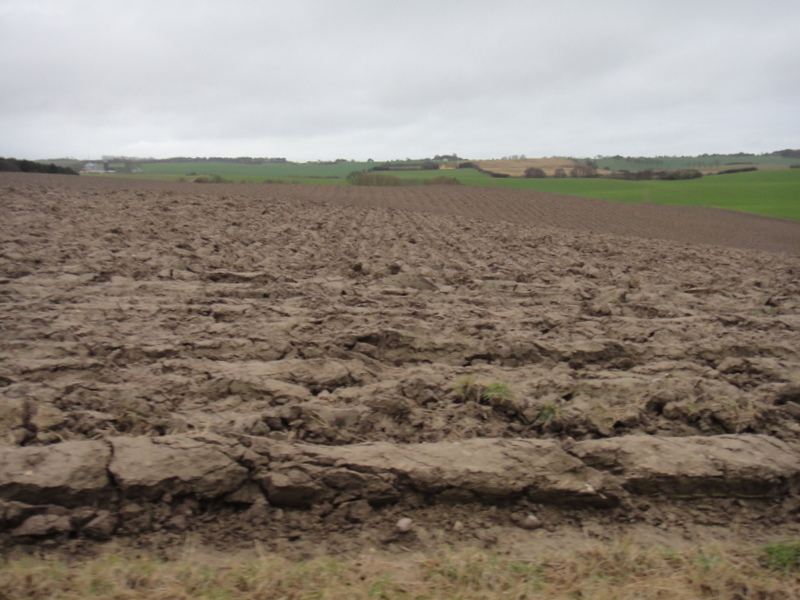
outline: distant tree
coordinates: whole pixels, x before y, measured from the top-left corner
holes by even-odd
[[[785,149],[783,150],[776,151],[772,153],[772,156],[777,156],[787,158],[800,158],[800,150],[794,149]]]
[[[17,172],[21,170],[19,164],[14,159],[10,159],[0,158],[0,171],[11,172]]]
[[[693,169],[680,169],[678,170],[668,171],[658,174],[658,178],[665,180],[682,180],[700,178],[704,176],[699,170]]]
[[[568,176],[563,168],[557,168],[554,173],[554,177],[557,178],[565,178]]]
[[[576,178],[592,178],[597,176],[597,171],[596,167],[584,164],[579,164],[571,169],[571,177]]]
[[[531,167],[525,170],[524,175],[527,178],[546,178],[547,176],[543,169],[534,167]]]
[[[78,175],[76,171],[69,167],[60,167],[52,163],[47,164],[24,159],[6,158],[0,157],[0,171],[14,171],[46,173]]]
[[[757,171],[757,167],[753,166],[751,167],[747,167],[728,169],[722,170],[717,173],[718,175],[739,173]]]

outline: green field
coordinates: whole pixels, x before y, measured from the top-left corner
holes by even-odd
[[[622,171],[620,170],[636,171],[645,169],[666,170],[693,169],[708,170],[714,171],[755,166],[762,169],[777,168],[787,168],[791,165],[799,163],[800,159],[791,157],[764,155],[707,155],[705,156],[668,156],[651,158],[647,157],[603,157],[595,159],[598,168],[602,170]]]
[[[704,206],[729,209],[772,217],[800,220],[800,169],[785,169],[703,177],[699,179],[679,181],[605,182],[622,184],[617,187],[603,189],[583,190],[577,193],[603,199],[632,202],[647,202],[691,206]]]
[[[220,162],[198,162],[176,163],[163,162],[141,164],[143,172],[136,176],[149,178],[174,181],[183,179],[189,181],[198,176],[208,176],[217,175],[235,182],[262,183],[268,180],[272,181],[299,182],[334,184],[345,184],[344,179],[350,172],[370,168],[374,163],[351,162],[332,164],[308,163],[287,163],[247,164]]]
[[[458,178],[463,184],[518,189],[530,189],[625,202],[647,202],[678,205],[716,207],[773,217],[800,220],[800,169],[784,169],[711,176],[691,180],[673,181],[632,181],[598,178],[589,179],[577,178],[553,179],[494,178],[473,170],[460,169],[444,171],[439,173]],[[391,173],[400,177],[420,177],[420,173]]]
[[[800,220],[800,169],[787,169],[783,168],[724,175],[712,175],[697,179],[677,181],[631,181],[601,178],[526,179],[522,178],[495,178],[471,169],[451,169],[435,171],[392,171],[391,175],[401,178],[415,180],[432,179],[438,176],[454,177],[466,185],[518,189],[530,189],[625,202],[647,202],[680,205],[717,207],[773,217]],[[220,162],[142,163],[142,173],[134,175],[127,174],[99,175],[105,177],[134,177],[172,181],[191,181],[197,177],[217,175],[233,182],[260,183],[302,183],[332,185],[347,185],[346,177],[350,172],[369,169],[377,163],[348,162],[333,164],[311,163],[245,164]]]

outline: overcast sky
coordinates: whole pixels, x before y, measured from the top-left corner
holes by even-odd
[[[796,0],[525,0],[215,0],[0,0],[0,156],[27,158],[91,158],[109,154],[147,157],[196,156],[282,156],[291,160],[419,158],[454,152],[466,158],[489,158],[522,153],[528,156],[673,155],[800,148],[800,1]]]

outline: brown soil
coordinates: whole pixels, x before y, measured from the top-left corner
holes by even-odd
[[[489,547],[558,546],[569,540],[622,534],[668,540],[798,533],[797,473],[791,465],[768,471],[800,447],[800,224],[719,210],[621,204],[545,193],[477,188],[372,188],[275,185],[207,185],[0,173],[0,320],[0,433],[5,452],[0,460],[0,517],[6,544],[60,543],[73,548],[110,538],[166,550],[193,538],[223,548],[260,544],[287,553],[358,551],[366,547],[427,548],[442,542],[479,543]],[[54,452],[71,450],[111,462],[109,480],[95,488],[64,484],[48,497],[45,484],[25,484],[11,464],[49,464]],[[179,452],[182,460],[222,461],[214,478],[177,480],[136,471],[138,456],[168,461]],[[511,440],[537,440],[534,453],[548,452],[560,470],[518,488],[504,479],[512,463],[534,470],[545,466],[524,462],[531,452]],[[723,444],[706,456],[721,472],[710,475],[692,463],[700,436]],[[726,456],[753,453],[749,476],[727,475]],[[567,480],[581,470],[599,491],[591,498]],[[652,463],[674,451],[686,468]],[[411,517],[411,531],[397,531],[396,522]],[[610,446],[616,437],[635,446]]]

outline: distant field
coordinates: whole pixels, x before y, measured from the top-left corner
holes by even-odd
[[[786,168],[793,164],[800,162],[797,158],[767,155],[762,156],[711,155],[709,156],[655,157],[603,157],[595,160],[599,169],[617,171],[623,170],[636,171],[646,169],[662,170],[697,169],[703,172],[716,172],[727,169],[749,167],[758,167],[759,169]]]
[[[455,177],[467,185],[516,189],[528,189],[625,202],[647,202],[663,204],[716,207],[773,217],[800,220],[800,169],[781,169],[724,175],[708,176],[698,179],[678,181],[629,181],[599,178],[528,179],[520,178],[495,178],[470,169],[458,169],[445,172],[447,176]],[[419,177],[419,173],[401,174],[397,176]]]
[[[647,202],[676,205],[717,207],[773,217],[800,220],[800,169],[783,169],[704,177],[699,179],[676,181],[627,181],[604,179],[574,179],[514,180],[528,185],[518,187],[627,202]]]
[[[435,171],[393,171],[391,175],[406,179],[432,179],[438,176],[456,177],[463,185],[517,189],[529,189],[625,202],[647,202],[680,205],[717,207],[773,217],[800,220],[800,169],[778,168],[753,172],[703,177],[699,179],[680,181],[629,181],[600,178],[529,179],[517,177],[495,178],[472,169],[451,169]],[[259,183],[303,183],[329,185],[347,185],[346,177],[350,172],[369,169],[377,163],[352,162],[333,164],[305,163],[269,164],[246,164],[215,162],[192,162],[188,163],[151,163],[142,165],[143,173],[135,175],[125,174],[105,175],[101,177],[131,177],[171,181],[182,180],[191,181],[196,177],[217,175],[234,182]],[[789,160],[776,157],[758,157],[763,159]]]
[[[560,168],[567,172],[578,164],[576,160],[565,158],[533,158],[529,159],[506,159],[475,161],[471,161],[480,168],[489,172],[506,174],[513,177],[523,177],[527,169],[532,168],[540,168],[549,176],[553,176],[556,170]]]
[[[134,175],[120,173],[112,176],[125,177],[139,177],[169,181],[185,180],[190,181],[199,176],[209,176],[218,175],[233,182],[262,183],[267,180],[304,183],[346,184],[344,179],[350,172],[371,168],[375,163],[352,162],[333,164],[305,163],[285,163],[247,164],[220,162],[195,162],[179,163],[164,162],[141,164],[142,173]]]

